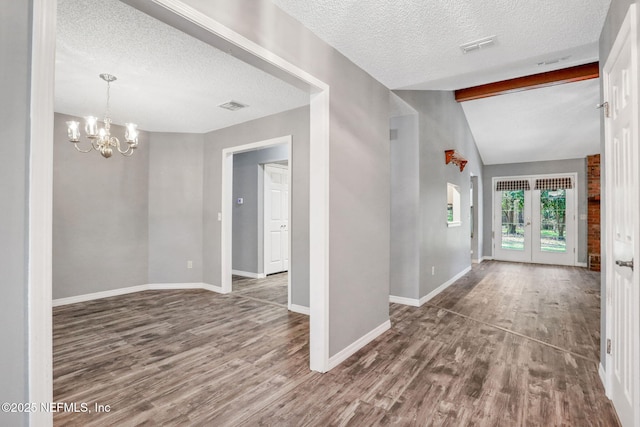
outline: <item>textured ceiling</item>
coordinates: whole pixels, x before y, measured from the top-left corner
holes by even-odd
[[[227,54],[150,17],[116,0],[58,0],[58,19],[56,46],[56,62],[55,111],[76,116],[94,115],[100,117],[104,114],[106,99],[106,83],[97,76],[101,73],[111,73],[119,78],[111,87],[111,113],[114,123],[135,122],[141,129],[153,131],[202,133],[309,104],[309,95]],[[233,113],[216,106],[231,100],[246,104],[250,107]]]
[[[465,102],[462,105],[484,163],[488,165],[496,164],[579,158],[600,152],[600,130],[599,111],[595,107],[599,100],[599,83],[597,79],[554,86]]]
[[[597,41],[611,0],[404,0],[400,2],[385,0],[271,0],[277,5],[388,87],[392,89],[456,89],[561,68],[593,61],[598,57]],[[495,46],[464,55],[459,45],[493,35],[498,36]],[[537,63],[569,56],[567,60],[549,66],[537,66]]]
[[[399,2],[384,0],[271,0],[277,5],[388,87],[392,89],[437,90],[453,90],[567,67],[598,60],[598,40],[611,0],[406,0]],[[594,107],[598,102],[598,79],[462,103],[471,129],[485,164],[509,163],[576,158],[599,152],[599,117]],[[459,46],[488,36],[496,36],[495,45],[465,55]],[[390,106],[392,115],[410,114],[392,96]],[[541,62],[552,62],[560,57],[565,59],[548,65],[536,65]]]

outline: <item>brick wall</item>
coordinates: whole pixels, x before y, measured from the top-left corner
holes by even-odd
[[[597,155],[587,156],[587,172],[588,198],[587,227],[588,233],[587,244],[589,269],[593,271],[600,271],[600,255],[601,251],[600,242],[600,188],[601,184],[600,177],[600,154]]]

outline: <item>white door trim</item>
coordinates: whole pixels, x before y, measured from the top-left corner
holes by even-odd
[[[51,402],[53,398],[52,371],[52,248],[52,201],[53,191],[51,178],[53,163],[53,98],[55,83],[56,0],[33,0],[32,47],[30,165],[31,176],[29,182],[30,213],[29,218],[29,250],[28,306],[29,332],[28,340],[29,356],[29,401],[34,402]],[[329,86],[319,79],[213,19],[178,0],[155,0],[146,5],[156,10],[157,15],[166,15],[167,10],[174,15],[195,23],[213,35],[234,44],[250,56],[271,65],[308,85],[312,92],[310,99],[310,245],[310,370],[326,372],[329,366],[329,256],[329,125],[330,119]],[[52,413],[37,412],[30,415],[30,424],[42,426],[53,425]]]
[[[34,0],[33,7],[31,68],[29,181],[28,186],[29,195],[28,242],[28,314],[28,401],[37,404],[53,401],[52,315],[52,213],[53,141],[55,65],[56,15],[56,1],[48,0]],[[29,425],[38,426],[51,426],[53,422],[52,414],[42,411],[34,411],[29,414]]]
[[[580,190],[580,184],[577,178],[577,172],[563,172],[565,173],[541,174],[530,174],[514,176],[498,176],[492,178],[492,185],[491,189],[492,199],[492,259],[496,259],[496,249],[495,245],[497,229],[496,231],[496,215],[499,215],[496,211],[496,183],[500,180],[512,180],[525,179],[529,180],[533,183],[535,179],[555,177],[571,177],[574,185],[572,198],[574,214],[572,219],[567,219],[567,223],[571,222],[571,226],[574,231],[574,247],[573,266],[581,265],[578,261],[578,249],[580,245],[580,236],[578,232],[578,223],[577,219],[579,215],[578,210],[578,194]],[[530,191],[533,192],[533,184]]]
[[[221,285],[222,293],[228,293],[232,291],[232,282],[231,277],[233,273],[232,264],[232,232],[233,224],[232,216],[233,202],[232,198],[233,194],[233,155],[244,152],[285,144],[287,145],[289,168],[288,170],[289,182],[291,182],[292,148],[292,135],[279,137],[247,144],[226,148],[222,150],[222,184],[221,193],[222,197],[221,202],[222,211],[221,226]],[[288,308],[291,309],[291,270],[293,267],[290,262],[289,268],[288,281]],[[291,208],[292,192],[289,190],[289,218],[291,218]],[[291,232],[289,232],[288,239],[289,249],[291,245]],[[259,221],[264,221],[264,219],[259,219]]]
[[[223,293],[228,293],[232,291],[232,228],[233,224],[232,219],[233,199],[233,155],[239,153],[261,149],[283,144],[287,144],[288,156],[290,162],[292,153],[291,144],[292,139],[291,135],[284,136],[237,146],[229,147],[222,150],[221,216],[221,287]]]
[[[614,195],[614,160],[612,150],[611,133],[611,121],[605,118],[605,174],[606,190],[604,194],[605,214],[604,252],[605,272],[605,292],[603,296],[603,305],[607,307],[606,316],[606,322],[603,334],[605,339],[601,342],[601,352],[605,353],[606,369],[601,364],[599,369],[604,370],[604,374],[600,374],[607,395],[615,406],[613,355],[607,353],[606,349],[608,340],[614,338],[614,328],[616,320],[614,314],[613,300],[614,274],[615,270],[614,247],[614,206],[609,195]],[[640,142],[639,134],[640,120],[638,85],[638,63],[639,47],[637,37],[637,17],[636,4],[631,4],[622,23],[602,72],[604,101],[614,103],[613,97],[609,92],[611,70],[615,64],[616,59],[623,49],[626,42],[630,42],[632,70],[630,78],[633,96],[632,129],[636,142]],[[630,334],[631,341],[630,345],[636,358],[630,361],[630,365],[635,367],[631,380],[630,387],[632,391],[632,419],[629,425],[640,426],[640,369],[638,365],[640,361],[640,343],[638,318],[640,307],[640,296],[636,286],[640,280],[638,276],[638,266],[632,274],[635,285],[633,290],[635,294],[627,296],[635,301],[635,312],[627,314],[631,318],[629,324],[633,328]],[[636,236],[634,240],[633,254],[640,254],[640,239]],[[638,187],[638,171],[636,170],[633,177],[636,190]],[[636,205],[635,216],[631,221],[638,225],[638,210]],[[636,145],[634,155],[637,163],[640,147]],[[613,111],[614,105],[609,109]]]

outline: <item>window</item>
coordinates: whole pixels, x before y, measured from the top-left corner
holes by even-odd
[[[455,227],[461,225],[461,206],[460,187],[454,184],[447,183],[447,223],[448,227]]]

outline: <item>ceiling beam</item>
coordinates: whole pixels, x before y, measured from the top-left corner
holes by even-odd
[[[599,78],[599,62],[595,62],[581,65],[553,71],[536,74],[467,88],[454,91],[456,101],[461,102],[484,98],[527,90],[546,87],[561,84]]]

